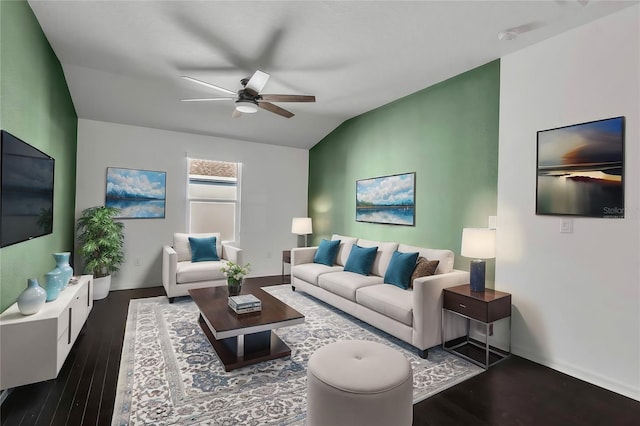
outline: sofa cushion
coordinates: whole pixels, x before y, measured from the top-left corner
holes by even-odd
[[[454,258],[454,254],[451,250],[441,249],[430,249],[400,244],[398,247],[398,251],[405,252],[411,252],[418,251],[420,256],[430,260],[439,260],[439,264],[436,270],[436,274],[442,274],[450,272],[453,270]]]
[[[314,285],[318,285],[318,277],[323,274],[334,272],[340,272],[343,268],[340,266],[335,265],[333,266],[328,266],[323,264],[313,263],[306,263],[302,264],[296,265],[291,268],[291,275],[307,282]]]
[[[394,285],[388,284],[375,285],[359,288],[356,292],[356,299],[357,303],[373,310],[383,315],[401,322],[412,327],[413,319],[413,291],[409,290],[404,290]]]
[[[212,261],[219,261],[220,259],[217,252],[216,245],[217,237],[202,237],[200,238],[188,236],[191,252],[191,262]]]
[[[440,261],[436,260],[430,261],[423,257],[418,257],[417,263],[413,272],[410,278],[410,287],[413,287],[413,281],[418,278],[434,275]]]
[[[387,268],[384,278],[385,283],[394,285],[404,289],[409,288],[412,274],[416,268],[416,264],[418,257],[418,252],[404,253],[395,251],[392,255],[389,265]]]
[[[350,253],[351,247],[357,242],[357,238],[353,237],[344,236],[336,234],[332,235],[332,240],[339,240],[341,241],[336,259],[336,264],[343,266],[345,265],[347,260]]]
[[[341,271],[343,272],[334,272],[321,275],[318,280],[318,285],[322,288],[330,292],[355,302],[356,300],[356,292],[359,288],[382,283],[382,278],[374,275],[367,276],[351,272]]]
[[[345,272],[346,271],[357,273],[363,275],[369,275],[372,266],[377,254],[377,247],[369,247],[365,248],[357,245],[353,245],[348,259],[344,267]]]
[[[182,284],[202,281],[221,280],[226,280],[225,275],[220,270],[221,267],[226,264],[226,261],[211,261],[195,262],[185,261],[183,262],[178,262],[176,269],[176,284]]]
[[[340,243],[340,240],[333,240],[329,241],[323,238],[317,249],[313,259],[314,263],[318,263],[323,264],[329,266],[333,266],[337,255]]]
[[[398,243],[392,242],[382,242],[362,239],[358,239],[357,244],[362,247],[378,247],[378,252],[372,266],[371,273],[384,278],[385,273],[394,251],[398,250]],[[405,251],[411,251],[410,249]]]
[[[216,236],[216,249],[219,256],[223,255],[222,254],[222,244],[221,240],[220,233],[174,233],[173,242],[173,247],[176,252],[178,262],[187,261],[191,261],[191,253],[189,241],[188,237],[190,236],[198,238],[205,237],[209,237]]]

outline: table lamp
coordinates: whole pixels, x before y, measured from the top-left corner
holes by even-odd
[[[473,258],[470,263],[470,287],[472,292],[483,292],[485,289],[485,274],[486,264],[484,259],[495,258],[495,229],[483,228],[463,228],[462,240],[461,255],[465,257]]]
[[[294,217],[292,221],[292,225],[291,232],[298,235],[305,235],[305,247],[307,247],[307,236],[312,233],[312,219],[308,217]]]

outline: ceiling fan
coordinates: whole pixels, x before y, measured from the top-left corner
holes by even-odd
[[[242,88],[236,92],[187,76],[180,76],[184,79],[224,93],[229,96],[210,98],[182,99],[182,101],[191,102],[223,101],[230,100],[235,102],[235,108],[231,117],[238,117],[243,113],[256,113],[259,107],[287,118],[294,116],[294,114],[270,102],[315,102],[315,96],[309,95],[264,94],[261,93],[271,76],[263,71],[258,70],[251,77],[241,79]]]

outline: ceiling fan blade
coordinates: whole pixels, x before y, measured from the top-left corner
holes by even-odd
[[[294,114],[274,104],[267,102],[259,102],[258,105],[261,108],[277,114],[287,118],[290,118],[294,116]]]
[[[241,112],[234,108],[232,114],[232,118],[238,118],[242,116],[243,114]]]
[[[272,94],[264,94],[260,96],[264,101],[279,102],[315,102],[315,96],[309,95],[294,95]]]
[[[235,100],[235,97],[220,97],[216,98],[205,98],[185,99],[181,99],[182,102],[199,102],[216,101],[231,100]]]
[[[249,80],[244,88],[251,94],[256,95],[260,93],[263,89],[267,83],[270,77],[270,75],[259,70],[256,71]]]
[[[232,95],[236,95],[236,92],[205,82],[191,77],[185,76],[181,76],[181,78],[204,86],[209,88],[223,92]]]
[[[516,27],[510,28],[506,31],[512,31],[518,34],[522,34],[531,31],[538,29],[543,27],[544,25],[542,22],[534,21]]]

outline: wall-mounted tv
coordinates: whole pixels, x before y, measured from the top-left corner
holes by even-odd
[[[54,169],[55,160],[51,157],[2,129],[1,133],[0,162],[0,247],[4,247],[52,233],[53,223]]]

